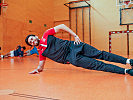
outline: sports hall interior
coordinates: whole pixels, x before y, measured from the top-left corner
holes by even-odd
[[[133,30],[133,24],[125,25],[120,25],[120,7],[116,5],[116,0],[4,0],[7,5],[5,8],[1,7],[0,20],[0,45],[1,49],[0,53],[5,54],[14,49],[19,45],[26,46],[27,51],[30,47],[25,43],[25,39],[28,34],[33,34],[38,35],[40,39],[44,32],[48,29],[60,24],[64,24],[72,29],[79,37],[82,41],[91,45],[95,47],[100,50],[103,50],[109,52],[109,32],[116,31]],[[133,76],[128,75],[124,75],[99,71],[90,70],[77,67],[70,64],[65,64],[67,65],[57,63],[49,59],[47,59],[44,69],[44,71],[38,74],[32,74],[27,73],[33,70],[38,66],[39,58],[35,55],[31,55],[33,56],[6,58],[0,60],[0,100],[132,100],[133,96]],[[113,34],[111,36],[111,52],[128,58],[133,58],[133,32],[129,33]],[[62,32],[56,34],[55,36],[59,38],[73,41],[75,39],[63,30]],[[125,65],[104,61],[104,62],[117,65],[124,68],[130,68],[130,65]],[[130,23],[133,18],[133,16],[128,16],[131,17],[128,22],[127,16],[125,21]],[[1,3],[4,2],[1,0]]]

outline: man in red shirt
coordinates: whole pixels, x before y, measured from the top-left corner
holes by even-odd
[[[56,62],[65,64],[68,62],[78,67],[82,67],[88,69],[103,71],[108,72],[116,73],[121,74],[125,74],[127,73],[133,76],[133,69],[125,69],[111,64],[107,64],[101,61],[96,60],[96,59],[100,59],[112,62],[115,62],[124,64],[129,63],[132,67],[133,65],[133,59],[128,59],[111,53],[104,51],[97,50],[97,49],[93,47],[88,44],[81,42],[81,41],[77,35],[69,28],[65,25],[63,24],[56,26],[46,31],[40,40],[39,40],[37,36],[33,35],[28,35],[25,40],[26,43],[31,46],[39,46],[39,56],[40,62],[39,60],[39,65],[36,69],[29,73],[32,74],[38,73],[43,71],[44,65],[46,58],[47,57],[51,59]],[[61,30],[63,30],[71,34],[75,39],[75,41],[72,41],[64,40],[54,37],[55,36],[53,35]]]

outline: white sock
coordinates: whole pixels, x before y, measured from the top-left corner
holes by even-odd
[[[1,58],[3,58],[3,55],[1,55]]]
[[[129,64],[130,64],[130,59],[127,59],[126,63]]]
[[[125,69],[125,74],[127,74],[126,71],[127,70],[129,69]]]

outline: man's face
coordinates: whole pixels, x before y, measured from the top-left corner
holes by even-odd
[[[30,36],[28,39],[28,43],[33,46],[37,46],[39,44],[39,40],[37,36]]]
[[[21,47],[21,51],[24,51],[23,47],[22,49]]]

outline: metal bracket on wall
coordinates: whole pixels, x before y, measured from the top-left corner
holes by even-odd
[[[69,8],[69,25],[71,29],[71,10],[74,9],[75,9],[76,16],[75,14],[76,20],[76,34],[78,34],[77,31],[77,9],[80,8],[82,9],[82,28],[83,40],[84,43],[84,14],[83,16],[84,9],[82,8],[88,7],[89,9],[89,36],[90,46],[91,44],[91,18],[90,14],[91,16],[90,9],[91,5],[86,1],[90,1],[88,0],[82,0],[78,1],[72,1],[68,3],[65,3],[64,5]],[[72,7],[71,4],[77,4],[78,3],[84,3],[87,5],[81,5],[83,6],[80,5]],[[70,36],[70,41],[71,39],[71,34]]]

